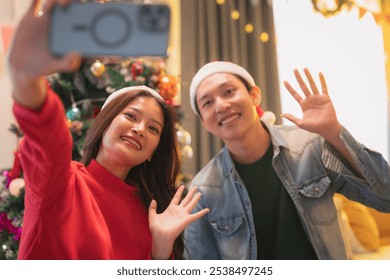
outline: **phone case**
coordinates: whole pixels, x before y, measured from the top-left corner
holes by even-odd
[[[71,51],[77,51],[85,57],[106,56],[120,56],[124,57],[141,56],[166,56],[169,36],[170,16],[170,10],[167,5],[119,3],[106,3],[104,4],[93,2],[87,3],[74,3],[65,7],[55,6],[52,12],[49,36],[49,48],[54,55],[60,56]]]

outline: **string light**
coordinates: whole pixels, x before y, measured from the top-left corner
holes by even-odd
[[[269,40],[269,34],[266,32],[262,32],[259,36],[260,41],[264,43],[268,42]],[[234,20],[236,21],[240,19],[240,12],[237,10],[232,10],[230,15],[232,20]],[[246,23],[244,27],[244,31],[249,34],[253,32],[254,31],[254,27],[252,23]],[[219,5],[223,5],[225,2],[225,0],[216,0],[216,3]]]
[[[246,33],[252,33],[254,29],[253,25],[249,23],[245,25],[244,29]]]
[[[240,18],[240,14],[239,11],[235,10],[234,9],[231,13],[231,18],[234,20],[238,20]]]
[[[261,42],[262,42],[264,43],[269,41],[269,34],[267,32],[263,32],[260,34],[260,38]]]

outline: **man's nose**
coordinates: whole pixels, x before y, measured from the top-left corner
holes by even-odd
[[[215,108],[217,113],[220,113],[226,111],[229,107],[230,109],[230,103],[225,100],[222,98],[218,97],[217,99],[216,97],[215,104]]]

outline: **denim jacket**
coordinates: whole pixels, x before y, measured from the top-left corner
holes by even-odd
[[[390,168],[388,164],[380,154],[367,148],[357,142],[344,127],[340,135],[364,179],[358,178],[332,146],[318,135],[305,131],[294,126],[269,126],[265,124],[270,134],[274,151],[273,166],[284,187],[290,195],[296,207],[308,237],[312,244],[319,259],[347,259],[345,247],[338,221],[337,214],[333,200],[333,196],[335,192],[341,193],[347,197],[383,212],[390,212]],[[251,204],[247,191],[233,164],[229,151],[224,147],[193,179],[191,186],[198,186],[202,196],[194,212],[204,208],[209,208],[209,213],[188,226],[184,234],[186,246],[185,254],[188,259],[257,259],[256,237]]]

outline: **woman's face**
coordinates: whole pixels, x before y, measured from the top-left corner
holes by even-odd
[[[162,108],[154,98],[145,96],[141,96],[133,100],[113,119],[111,123],[103,133],[102,142],[96,160],[113,173],[122,173],[119,177],[126,176],[129,170],[149,159],[159,144],[160,137],[164,126],[164,120]]]

